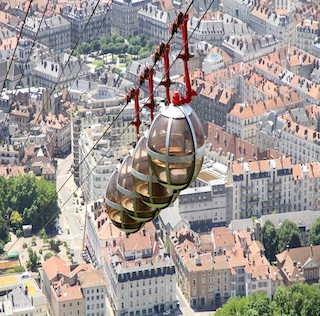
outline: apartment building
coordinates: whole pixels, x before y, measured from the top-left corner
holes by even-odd
[[[264,292],[270,298],[272,298],[276,290],[283,282],[279,269],[274,267],[267,259],[264,254],[264,246],[258,241],[254,240],[251,233],[246,231],[244,232],[239,232],[234,234],[235,242],[235,246],[230,250],[225,250],[226,255],[234,272],[233,272],[231,280],[231,290],[232,296],[246,296],[254,294],[256,292]]]
[[[82,131],[79,141],[79,162],[83,162],[79,167],[79,182],[82,184],[82,190],[86,201],[91,202],[100,198],[104,197],[107,184],[113,171],[114,171],[119,159],[123,157],[121,148],[117,148],[110,150],[111,143],[107,136],[104,136],[99,145],[89,156],[89,152],[97,141],[103,134],[105,127],[99,123]],[[123,153],[127,153],[127,150],[123,149]],[[77,168],[78,164],[74,166]]]
[[[51,313],[56,316],[67,315],[79,315],[88,316],[93,314],[101,316],[106,315],[106,308],[105,304],[106,294],[106,282],[102,271],[98,270],[94,270],[91,264],[84,264],[68,266],[66,262],[62,259],[54,256],[43,262],[42,279],[42,287],[49,303]]]
[[[70,152],[71,146],[71,122],[69,118],[70,117],[65,116],[62,114],[56,115],[52,115],[50,112],[44,119],[44,124],[52,129],[55,139],[55,154],[58,155],[62,155],[67,153]]]
[[[320,25],[318,21],[314,21],[306,19],[300,22],[296,27],[296,43],[297,47],[306,52],[311,53],[312,49],[312,45],[317,37],[320,35]]]
[[[126,314],[132,316],[156,313],[160,313],[166,310],[176,310],[177,306],[176,291],[176,273],[175,267],[170,257],[164,254],[163,244],[159,239],[155,228],[151,221],[145,225],[143,230],[134,234],[128,235],[122,233],[119,237],[119,232],[114,226],[112,229],[118,237],[111,242],[108,242],[105,248],[103,248],[104,260],[103,265],[107,281],[108,296],[115,316]]]
[[[258,60],[254,65],[254,68],[257,72],[275,83],[285,85],[293,89],[305,100],[309,102],[314,104],[318,104],[320,100],[320,85],[315,83],[311,80],[299,75],[296,75],[294,72],[287,69],[273,59],[274,55],[269,56],[260,58]],[[311,62],[311,56],[310,59]]]
[[[12,145],[7,144],[5,145],[0,145],[0,165],[12,165],[18,163],[19,163],[20,157],[20,152]]]
[[[256,3],[256,1],[236,0],[227,0],[223,2],[223,12],[228,14],[241,20],[246,23],[248,23],[250,19],[250,13],[252,9]]]
[[[79,182],[83,184],[83,190],[86,201],[94,201],[100,198],[104,197],[107,184],[110,176],[119,162],[128,152],[129,149],[136,140],[135,128],[129,124],[135,117],[132,103],[123,111],[112,128],[106,131],[106,124],[109,124],[119,112],[119,106],[115,106],[103,109],[99,108],[104,114],[100,117],[91,114],[92,112],[86,114],[85,119],[81,119],[83,128],[80,133],[76,131],[76,127],[73,128],[74,134],[73,140],[75,169],[79,162],[83,160],[87,155],[98,139],[103,135],[102,141],[100,139],[99,145],[84,161],[80,166],[79,171]],[[76,140],[75,137],[79,137],[78,144],[75,144]],[[91,126],[86,128],[87,124],[91,124]],[[143,132],[143,127],[140,132]],[[96,166],[94,170],[91,169]],[[95,123],[97,121],[100,123]]]
[[[18,129],[22,132],[27,131],[27,133],[30,129],[31,125],[31,121],[35,110],[33,106],[31,105],[22,105],[18,102],[12,105],[12,109],[9,116],[11,120],[12,124],[16,124]]]
[[[161,8],[152,3],[146,3],[138,12],[138,24],[139,34],[144,34],[147,38],[152,40],[157,43],[160,42],[167,42],[170,36],[169,30],[176,15],[175,11],[173,9],[169,10],[165,10]]]
[[[264,100],[258,101],[252,104],[243,103],[239,103],[235,104],[231,111],[227,115],[226,127],[226,131],[231,134],[235,134],[243,140],[255,144],[256,142],[256,129],[259,122],[264,113],[269,111],[274,110],[278,113],[283,113],[294,106],[302,105],[304,102],[296,93],[292,92],[284,98],[279,96]],[[266,150],[275,147],[270,147],[262,150]]]
[[[218,11],[213,12],[209,13],[201,20],[201,15],[195,15],[189,19],[188,28],[190,34],[193,33],[193,35],[190,40],[191,43],[205,41],[213,45],[220,46],[226,37],[234,35],[235,36],[250,36],[253,32],[246,23],[244,23],[240,20]]]
[[[108,3],[100,3],[97,7],[92,3],[84,2],[79,5],[75,3],[68,3],[62,10],[62,17],[66,19],[70,24],[71,44],[71,48],[72,48],[79,43],[84,42],[90,43],[98,37],[111,33],[111,15],[109,12],[109,7]]]
[[[79,160],[80,150],[79,144],[81,132],[86,129],[97,124],[109,124],[119,112],[120,107],[123,103],[123,95],[116,95],[115,90],[109,88],[104,85],[85,85],[89,88],[86,90],[81,90],[79,82],[78,90],[72,92],[72,98],[78,98],[78,91],[80,91],[81,99],[76,109],[76,115],[71,116],[72,132],[72,148],[75,170],[75,179],[76,183],[80,183],[80,174],[77,168],[81,160]],[[116,142],[120,146],[124,145],[126,146],[135,140],[134,127],[129,127],[126,131],[124,130],[129,122],[134,118],[134,112],[133,107],[129,104],[120,117],[117,126],[113,125],[113,128],[107,132],[107,136],[112,143]],[[116,138],[121,135],[119,139]],[[100,145],[103,147],[107,145]]]
[[[241,160],[242,161],[248,161],[256,159],[260,160],[280,157],[284,154],[272,148],[276,146],[271,146],[266,150],[263,151],[254,145],[248,142],[243,140],[236,135],[236,133],[232,134],[227,133],[226,130],[215,124],[208,122],[203,125],[206,137],[206,156],[214,161],[222,164],[227,166],[235,161]]]
[[[315,38],[315,39],[311,45],[311,52],[309,52],[317,58],[320,58],[320,37],[319,37]]]
[[[297,282],[305,282],[309,284],[315,283],[319,283],[319,277],[320,259],[319,255],[320,251],[320,246],[318,245],[315,246],[311,245],[307,247],[292,248],[294,249],[288,248],[281,253],[276,255],[277,265],[283,278],[284,284],[288,286],[293,284]]]
[[[286,115],[283,117],[278,117],[274,111],[263,115],[260,122],[257,126],[257,147],[261,150],[265,150],[266,148],[275,147],[281,152],[291,157],[293,162],[294,163],[319,161],[320,157],[320,133],[313,127],[307,127],[293,121],[290,115]]]
[[[317,210],[320,204],[318,195],[319,185],[319,163],[315,162],[306,164],[304,163],[293,165],[291,163],[291,159],[288,157],[268,160],[256,161],[245,163],[236,163],[231,166],[233,189],[233,219],[237,219],[248,218],[254,216],[259,217],[262,215],[269,214],[273,211],[280,213],[303,210]]]
[[[88,74],[90,68],[79,59],[73,56],[70,57],[67,53],[62,53],[53,57],[49,57],[43,60],[34,68],[33,73],[34,77],[34,81],[37,86],[45,87],[52,91],[55,87],[55,92],[58,92],[71,86],[74,80],[81,76]]]
[[[221,45],[224,50],[231,56],[236,60],[240,61],[247,62],[252,60],[263,56],[272,52],[281,46],[280,42],[276,39],[274,35],[256,36],[249,35],[245,36],[241,35],[232,35],[225,38]]]
[[[177,272],[177,283],[181,290],[185,298],[189,303],[192,308],[207,308],[222,305],[231,295],[231,268],[226,257],[213,257],[211,250],[205,252],[201,250],[201,237],[196,233],[191,230],[181,230],[173,233],[170,238],[171,245],[170,250],[171,256],[176,266]]]
[[[138,13],[144,5],[147,5],[149,1],[147,0],[127,0],[129,1],[121,0],[116,0],[112,2],[111,21],[111,32],[120,34],[126,38],[130,35],[137,35],[138,29]]]
[[[36,40],[42,44],[50,48],[56,52],[64,52],[70,48],[71,36],[71,26],[69,22],[64,18],[60,15],[56,14],[46,18],[42,20],[39,18],[31,17],[27,17],[23,28],[22,35],[27,37],[33,40]]]
[[[295,18],[292,12],[281,11],[279,12],[274,11],[270,8],[263,4],[259,4],[254,7],[250,13],[249,26],[258,34],[264,35],[267,34],[274,35],[276,39],[280,41],[283,45],[294,44],[297,36],[295,34],[296,30]]]
[[[274,209],[278,212],[287,212],[291,210],[291,202],[293,195],[291,187],[292,183],[292,167],[290,158],[280,158],[272,160],[253,161],[246,163],[236,163],[231,166],[232,174],[232,178],[234,189],[233,204],[234,208],[233,219],[237,219],[246,218],[254,216],[258,216],[271,213]]]
[[[210,233],[202,234],[198,234],[194,231],[185,229],[173,232],[170,238],[171,245],[170,249],[171,255],[175,263],[177,270],[177,283],[186,299],[193,308],[208,308],[219,307],[231,297],[238,296],[250,295],[258,291],[264,291],[271,299],[277,287],[281,284],[281,277],[277,269],[273,268],[264,255],[264,249],[261,243],[252,239],[251,234],[246,232],[232,232],[223,227],[213,228]]]
[[[219,226],[224,226],[226,223],[226,203],[227,195],[225,185],[225,180],[213,177],[209,184],[205,186],[188,188],[179,194],[179,212],[181,217],[189,222],[192,230],[199,232],[208,232],[212,227]]]
[[[39,287],[35,279],[30,276],[28,272],[18,274],[9,274],[1,275],[0,280],[0,315],[7,315],[18,316],[22,315],[33,316],[46,316],[48,311],[46,298]]]

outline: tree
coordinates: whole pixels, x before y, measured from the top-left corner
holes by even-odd
[[[273,223],[269,220],[267,220],[264,225],[262,229],[262,241],[264,246],[266,250],[266,257],[267,257],[269,261],[274,261],[277,250],[278,244],[278,238],[277,231]]]
[[[18,211],[13,211],[11,214],[10,219],[11,225],[17,227],[21,226],[22,222],[22,217],[19,213]]]
[[[92,42],[91,45],[91,51],[96,51],[100,50],[100,42],[97,40],[96,40]]]
[[[61,251],[59,246],[61,245],[61,241],[59,240],[56,241],[52,239],[50,241],[49,239],[50,250],[54,251],[55,253],[59,253]]]
[[[8,228],[4,219],[1,215],[0,213],[0,241],[6,242],[8,239]]]
[[[309,238],[309,244],[315,245],[319,245],[320,243],[320,219],[319,217],[313,225],[310,231]]]
[[[7,179],[0,177],[0,240],[6,240],[8,229],[6,222],[7,219],[13,227],[18,223],[23,224],[32,224],[35,232],[39,230],[52,219],[52,224],[57,214],[56,215],[58,209],[56,192],[54,184],[47,181],[43,178],[38,179],[33,174],[28,174],[26,175]],[[41,212],[39,217],[40,210]]]
[[[278,230],[277,234],[278,236],[278,251],[281,252],[285,250],[288,245],[291,248],[301,247],[301,235],[299,229],[296,224],[289,220],[285,220],[282,224]]]
[[[45,254],[44,259],[46,260],[50,259],[53,255],[51,252],[49,252]]]
[[[33,251],[30,247],[28,250],[29,256],[29,260],[27,262],[27,268],[34,272],[35,271],[36,271],[40,264],[40,257],[38,257],[36,251]]]

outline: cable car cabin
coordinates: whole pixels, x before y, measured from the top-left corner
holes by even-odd
[[[139,141],[133,153],[132,172],[135,190],[141,201],[150,207],[161,209],[165,208],[175,201],[179,194],[179,191],[174,191],[165,187],[158,182],[152,175],[152,171],[150,167],[148,155],[147,150],[147,139],[144,135]]]
[[[107,212],[112,223],[119,229],[123,231],[128,234],[137,232],[144,226],[144,222],[139,222],[129,217],[124,209],[121,204],[120,201],[119,193],[117,189],[117,185],[119,172],[116,169],[113,173],[109,181],[106,193],[106,197],[105,200]]]
[[[182,190],[188,187],[196,178],[202,166],[205,152],[205,147],[204,132],[201,124],[196,114],[188,104],[180,105],[170,104],[161,111],[152,124],[150,129],[147,146],[150,165],[154,176],[158,182],[167,188],[174,190]]]
[[[132,172],[131,174],[132,166],[132,158],[129,154],[124,160],[120,168],[117,188],[119,192],[120,202],[122,206],[126,211],[128,216],[135,220],[139,222],[146,222],[151,220],[159,214],[159,210],[155,208],[150,207],[143,203],[135,191],[134,186]]]

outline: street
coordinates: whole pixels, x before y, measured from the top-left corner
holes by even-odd
[[[73,193],[77,187],[74,182],[72,176],[60,191],[59,194],[59,205],[61,208],[61,213],[59,217],[59,223],[62,230],[62,234],[58,238],[63,241],[66,241],[69,246],[74,250],[74,259],[78,262],[83,262],[81,255],[84,231],[82,231],[80,225],[84,225],[85,210],[81,210],[81,205],[77,204],[77,199],[79,202],[80,190],[77,191],[77,198],[73,198]],[[71,174],[70,167],[73,162],[73,158],[70,154],[66,159],[58,159],[58,164],[56,178],[56,185],[58,191]]]

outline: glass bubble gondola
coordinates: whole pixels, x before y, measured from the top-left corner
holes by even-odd
[[[152,123],[149,134],[147,148],[150,166],[154,176],[161,185],[173,190],[182,190],[188,187],[196,178],[201,168],[203,162],[205,151],[205,142],[203,129],[199,119],[196,114],[188,104],[180,105],[171,104],[164,108]]]
[[[117,185],[119,172],[116,169],[113,173],[109,181],[107,188],[105,201],[106,205],[107,212],[112,223],[119,229],[123,231],[128,234],[137,232],[144,226],[144,222],[139,222],[133,219],[127,215],[125,210],[120,203],[120,198],[119,193],[117,189]]]
[[[179,194],[179,191],[174,191],[163,186],[152,176],[152,172],[149,164],[149,160],[147,150],[147,139],[144,135],[139,141],[133,153],[132,172],[135,190],[139,198],[147,205],[154,208],[161,209],[165,208],[175,201]]]
[[[139,222],[145,222],[150,221],[159,214],[159,210],[155,208],[150,207],[141,201],[139,197],[135,191],[134,186],[133,177],[131,172],[132,168],[132,158],[129,154],[124,160],[120,168],[119,173],[117,189],[118,189],[120,198],[120,202],[122,206],[126,211],[128,216],[135,220]]]

